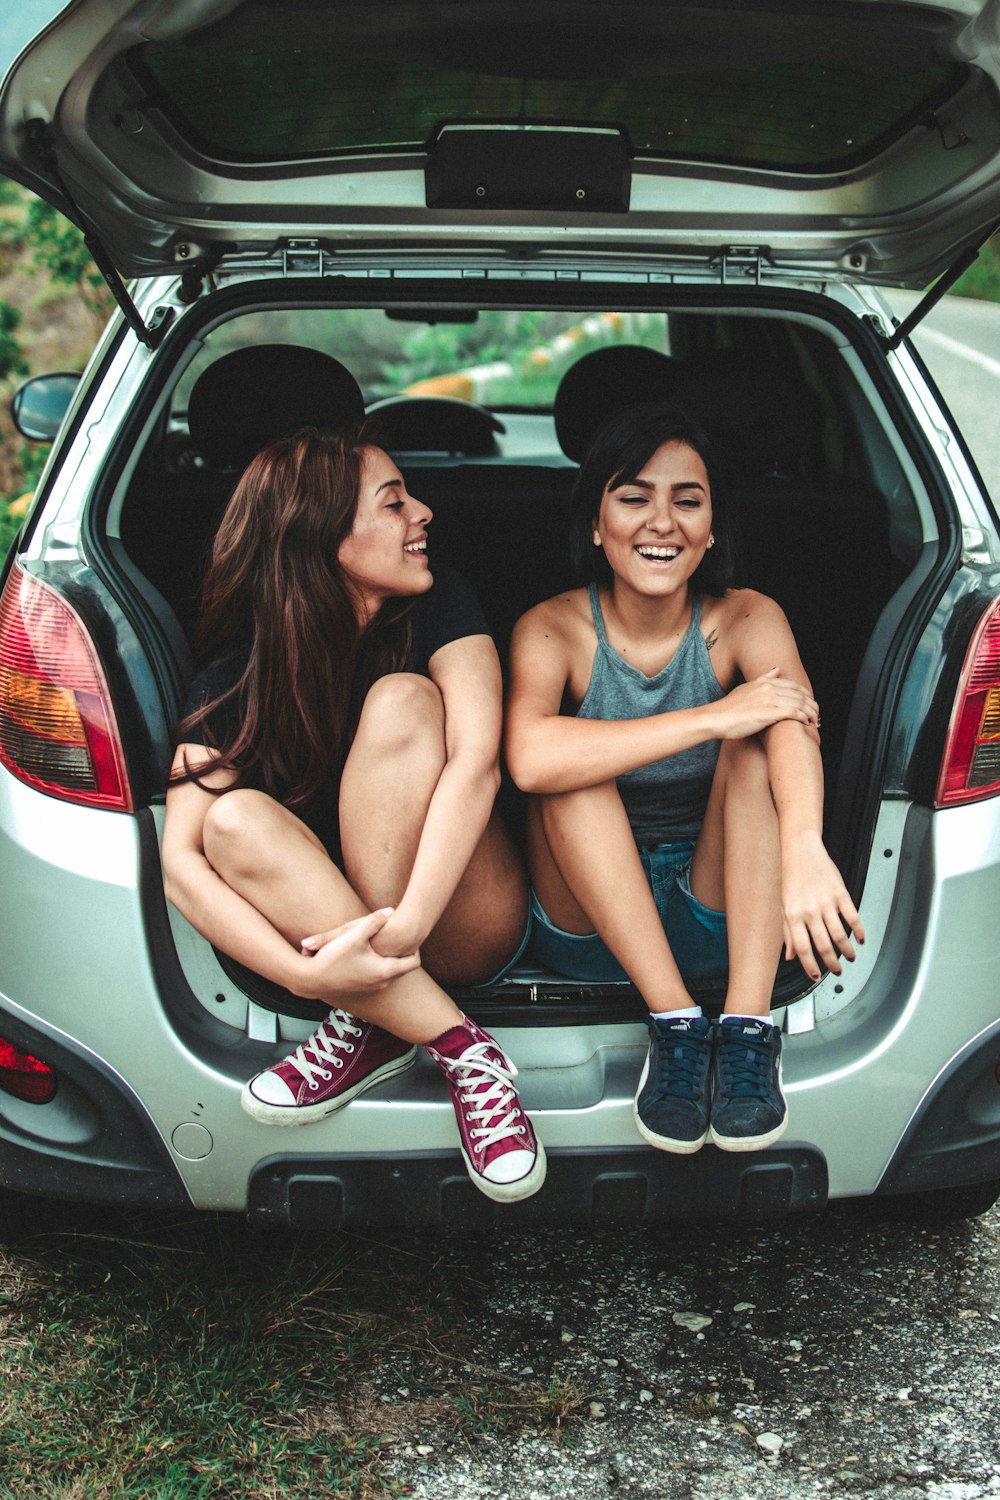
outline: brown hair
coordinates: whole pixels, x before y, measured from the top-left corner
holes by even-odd
[[[267,445],[249,464],[233,492],[216,534],[205,578],[195,646],[200,661],[215,661],[248,642],[246,667],[234,685],[187,716],[177,728],[177,743],[197,725],[219,757],[210,768],[234,770],[236,786],[255,786],[292,808],[308,800],[346,754],[367,688],[381,675],[406,668],[411,654],[410,597],[388,600],[366,626],[359,625],[352,581],[338,562],[338,550],[354,525],[365,451],[376,445],[374,435],[360,427],[334,433],[308,428]],[[217,743],[206,724],[223,705],[238,727],[227,743]],[[174,780],[197,780],[204,770],[178,773]]]

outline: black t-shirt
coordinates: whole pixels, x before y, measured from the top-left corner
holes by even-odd
[[[434,582],[428,593],[418,596],[411,615],[413,644],[412,671],[428,676],[430,660],[439,649],[455,640],[490,632],[477,597],[468,582],[448,565],[437,561],[433,563]],[[246,666],[249,644],[241,641],[232,651],[208,664],[192,681],[180,716],[182,721],[206,702],[222,694],[239,680]],[[311,799],[293,810],[319,837],[333,859],[340,863],[339,824],[339,791],[341,767],[337,765]],[[230,744],[239,728],[237,700],[230,699],[194,728],[185,731],[181,742],[199,744]]]

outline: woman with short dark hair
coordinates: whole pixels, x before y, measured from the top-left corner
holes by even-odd
[[[771,994],[781,946],[818,980],[820,959],[836,974],[864,935],[858,913],[822,841],[823,785],[816,705],[787,621],[775,602],[752,590],[731,588],[733,548],[708,441],[697,425],[675,407],[648,405],[621,411],[603,427],[585,458],[574,494],[571,547],[587,586],[549,600],[521,617],[512,640],[507,755],[513,778],[529,794],[529,863],[533,881],[534,954],[555,971],[593,983],[630,979],[648,1005],[650,1045],[633,1107],[638,1130],[650,1144],[670,1152],[693,1153],[708,1139],[728,1151],[757,1150],[779,1140],[788,1123],[780,1076],[780,1030],[770,1020]],[[702,979],[726,982],[725,1007],[717,1025],[705,1017],[688,989]]]
[[[412,1064],[422,1043],[445,1073],[455,1107],[467,1169],[479,1189],[500,1202],[537,1192],[545,1176],[545,1157],[513,1089],[515,1069],[490,1036],[464,1016],[437,982],[485,983],[515,961],[526,939],[528,893],[520,863],[494,811],[501,721],[501,668],[477,602],[462,578],[427,557],[428,509],[410,495],[395,463],[364,430],[335,434],[306,429],[261,450],[237,485],[218,531],[204,587],[198,646],[206,665],[192,686],[181,722],[167,799],[162,857],[168,898],[219,951],[329,1012],[309,1039],[245,1086],[241,1103],[254,1118],[283,1126],[318,1121]]]

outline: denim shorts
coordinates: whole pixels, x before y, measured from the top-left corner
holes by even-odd
[[[687,981],[723,979],[728,975],[728,946],[725,914],[704,906],[691,892],[690,878],[694,841],[680,841],[638,851],[669,946],[683,978]],[[539,962],[560,975],[584,981],[599,982],[628,981],[628,976],[598,934],[581,935],[565,932],[553,924],[532,891],[532,951]]]
[[[533,926],[533,919],[532,908],[530,902],[524,932],[516,949],[496,974],[486,981],[482,981],[471,987],[475,989],[486,989],[498,984],[519,961],[528,945],[531,937]]]

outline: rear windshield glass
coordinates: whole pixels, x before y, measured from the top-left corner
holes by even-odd
[[[346,364],[361,386],[367,402],[398,394],[449,396],[500,409],[550,409],[562,375],[587,352],[614,344],[641,345],[669,354],[668,320],[665,314],[603,311],[590,314],[488,309],[464,314],[465,321],[429,321],[426,312],[390,316],[381,310],[288,309],[256,313],[221,325],[208,339],[204,350],[188,369],[174,396],[174,412],[186,410],[187,393],[204,367],[226,352],[248,344],[292,344],[319,349]]]
[[[774,14],[754,5],[668,5],[640,0],[530,0],[465,0],[461,3],[413,4],[374,0],[346,5],[333,0],[248,0],[220,21],[179,41],[154,41],[134,49],[130,59],[144,86],[184,136],[208,154],[231,161],[272,161],[356,151],[424,147],[444,121],[585,124],[622,130],[634,154],[772,167],[826,169],[866,160],[957,91],[967,75],[941,52],[942,17],[927,7],[861,4],[781,5]]]

